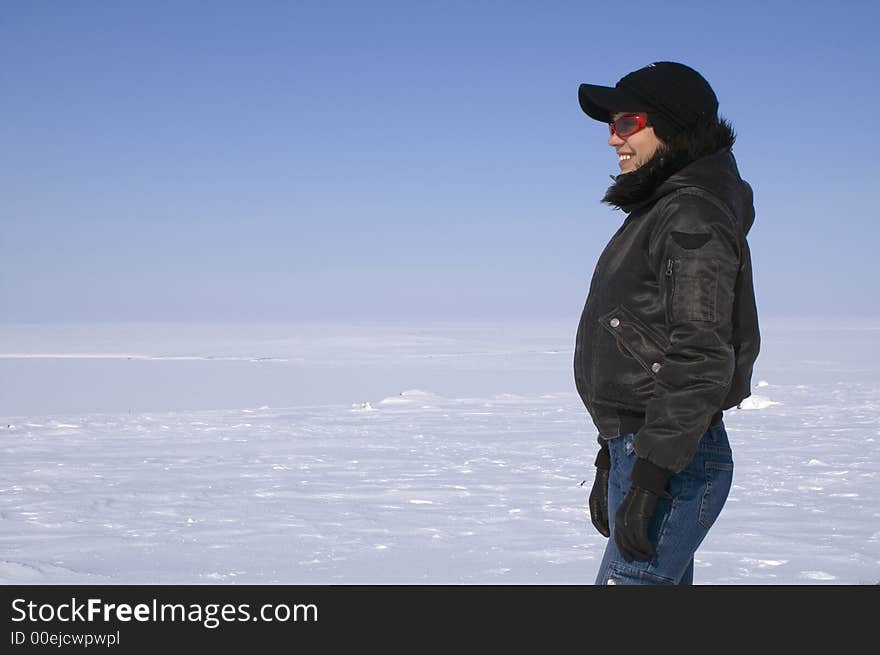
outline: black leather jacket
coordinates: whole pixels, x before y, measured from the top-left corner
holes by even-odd
[[[599,442],[635,431],[634,449],[642,464],[637,470],[653,469],[667,477],[687,467],[701,437],[719,411],[735,406],[750,394],[752,369],[759,350],[760,339],[747,234],[755,217],[751,187],[740,177],[732,152],[725,149],[692,161],[646,191],[643,187],[631,204],[612,199],[629,213],[598,259],[577,333],[574,363],[576,387],[599,432]]]

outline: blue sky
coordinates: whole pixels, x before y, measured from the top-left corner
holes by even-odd
[[[880,104],[876,78],[880,55],[875,32],[880,12],[872,2],[736,2],[726,6],[701,2],[378,2],[5,2],[0,16],[0,76],[4,95],[0,126],[0,247],[0,298],[4,322],[171,320],[400,319],[578,319],[596,259],[624,216],[598,203],[616,166],[604,126],[582,115],[575,95],[580,81],[612,85],[624,74],[655,60],[679,60],[707,76],[738,133],[735,152],[743,175],[755,189],[757,218],[750,236],[759,308],[763,316],[878,316],[876,283],[878,228],[875,195],[880,139],[873,112]]]

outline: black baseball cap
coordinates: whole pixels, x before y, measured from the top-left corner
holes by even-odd
[[[645,112],[661,137],[684,131],[698,124],[717,120],[718,100],[712,88],[702,75],[692,68],[677,62],[655,62],[628,74],[619,80],[614,87],[591,84],[580,84],[578,93],[580,106],[587,115],[596,120],[609,123],[613,112]]]

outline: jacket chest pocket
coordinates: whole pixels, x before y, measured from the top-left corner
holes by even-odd
[[[649,373],[654,376],[660,371],[668,344],[668,340],[649,327],[624,305],[619,305],[598,319],[604,328],[613,335],[619,346],[624,352],[630,354]]]
[[[697,321],[714,322],[717,318],[716,306],[717,286],[719,271],[718,262],[713,259],[690,257],[667,258],[666,273],[666,303],[667,319],[669,323],[688,321]]]

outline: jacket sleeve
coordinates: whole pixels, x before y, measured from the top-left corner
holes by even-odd
[[[657,274],[659,291],[666,311],[668,346],[656,378],[653,394],[647,405],[645,423],[634,438],[634,449],[638,457],[631,481],[646,488],[664,489],[669,476],[682,470],[688,465],[712,417],[721,407],[734,374],[735,354],[731,343],[734,294],[741,258],[740,231],[730,215],[709,199],[687,190],[672,195],[664,203],[649,242],[648,257]]]

